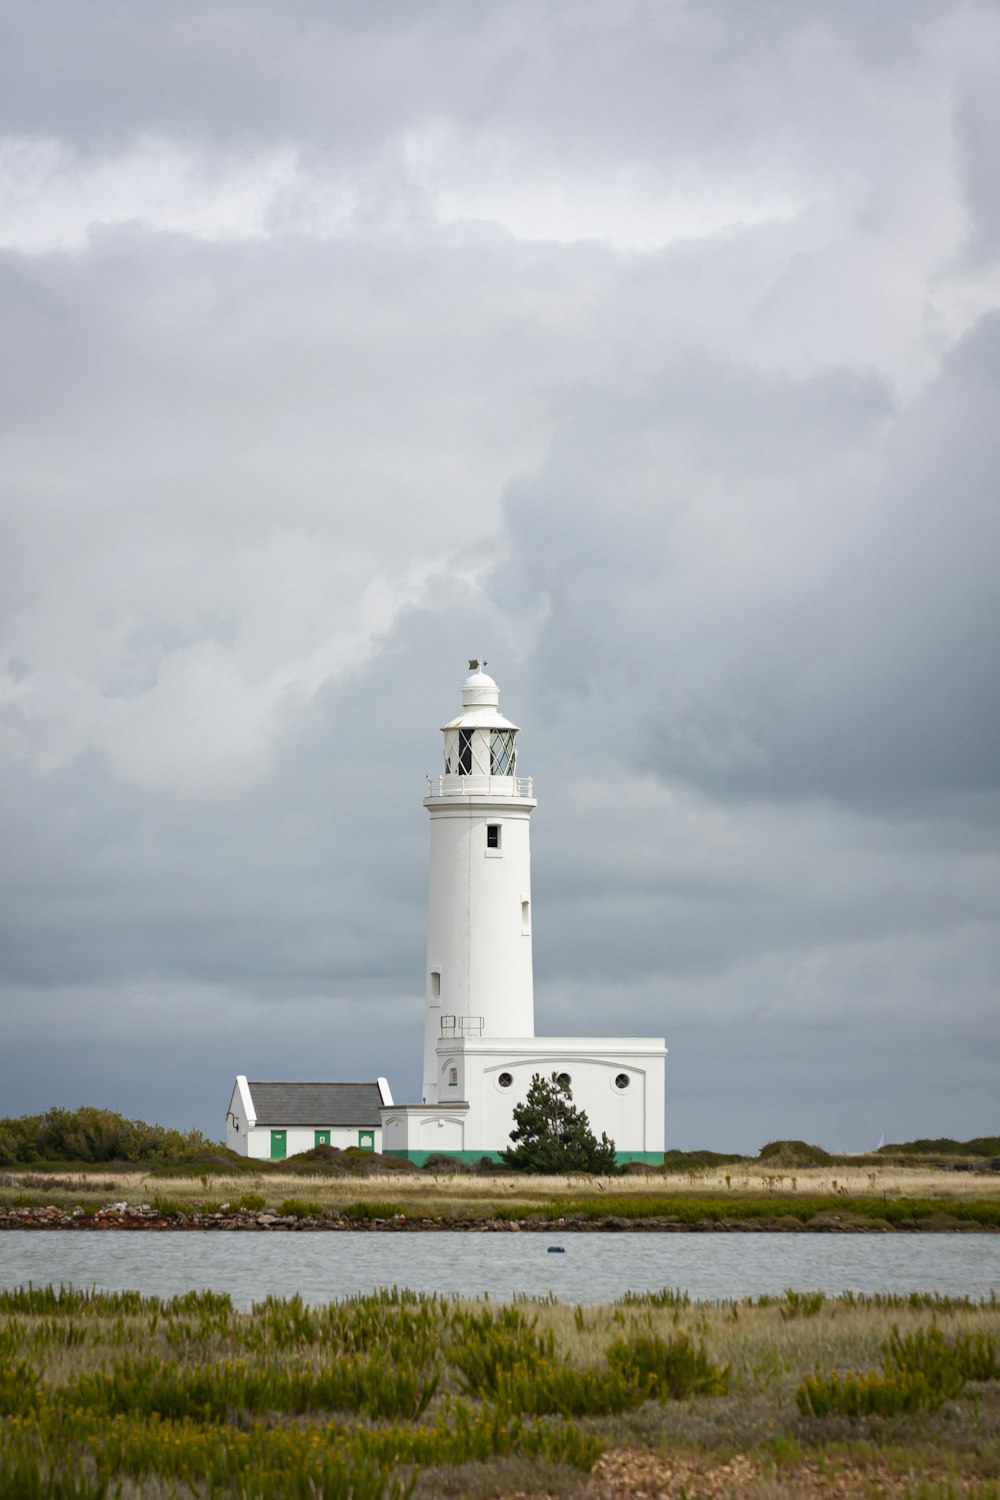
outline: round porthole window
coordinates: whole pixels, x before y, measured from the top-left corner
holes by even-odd
[[[500,1087],[506,1089],[511,1087],[513,1082],[513,1076],[507,1071],[499,1073],[497,1081]]]
[[[618,1090],[626,1090],[630,1085],[630,1076],[624,1073],[619,1073],[615,1079],[615,1085]]]
[[[572,1082],[571,1076],[566,1072],[562,1072],[557,1075],[557,1082],[565,1087],[570,1087]]]

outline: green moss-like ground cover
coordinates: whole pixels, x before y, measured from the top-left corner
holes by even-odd
[[[595,1197],[555,1200],[531,1208],[531,1212],[552,1219],[571,1216],[596,1221],[612,1216],[625,1219],[668,1218],[683,1224],[765,1221],[787,1216],[806,1224],[819,1216],[837,1215],[884,1221],[894,1225],[948,1216],[961,1222],[989,1228],[1000,1228],[1000,1203],[983,1200],[959,1200],[944,1202],[939,1199],[895,1198],[867,1196],[786,1194],[781,1196],[743,1195],[736,1191],[724,1196],[675,1196]],[[507,1217],[522,1217],[525,1210],[513,1207],[499,1211]]]

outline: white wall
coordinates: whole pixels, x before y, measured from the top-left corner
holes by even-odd
[[[532,1035],[534,1028],[532,958],[529,818],[534,801],[522,797],[469,798],[426,798],[431,820],[424,1070],[423,1096],[428,1103],[435,1099],[436,1077],[435,1053],[442,1015],[483,1017],[483,1035]],[[490,823],[500,826],[500,849],[488,849],[486,828]],[[440,994],[436,993],[435,973],[440,974]],[[524,902],[528,912],[528,922],[523,921]]]
[[[382,1127],[327,1127],[319,1125],[315,1127],[286,1127],[286,1157],[314,1149],[315,1143],[315,1130],[320,1129],[330,1129],[330,1145],[342,1149],[352,1146],[358,1147],[359,1129],[374,1129],[374,1151],[381,1151]],[[271,1159],[271,1128],[282,1128],[260,1125],[248,1132],[249,1150],[244,1153],[256,1159]]]
[[[467,1040],[460,1045],[438,1047],[441,1098],[456,1094],[470,1103],[465,1149],[499,1150],[508,1148],[514,1107],[525,1099],[533,1074],[549,1078],[553,1072],[570,1074],[573,1105],[587,1112],[591,1129],[598,1138],[606,1131],[619,1152],[662,1152],[664,1148],[664,1096],[665,1046],[660,1038],[563,1038],[507,1038]],[[458,1084],[454,1090],[447,1086],[449,1068],[458,1070]],[[614,1082],[619,1073],[629,1076],[629,1088],[619,1090]],[[514,1080],[509,1088],[500,1087],[499,1076],[508,1072]]]
[[[245,1075],[239,1075],[235,1082],[227,1113],[227,1125],[226,1142],[229,1149],[245,1156],[251,1154],[249,1147],[249,1134],[255,1123],[247,1081]]]
[[[382,1111],[382,1149],[388,1152],[424,1151],[449,1153],[466,1149],[466,1123],[469,1108],[463,1101],[453,1106],[396,1106]]]

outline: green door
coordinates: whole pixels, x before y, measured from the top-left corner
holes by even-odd
[[[276,1160],[286,1158],[287,1134],[286,1130],[271,1130],[271,1159]]]
[[[358,1137],[358,1148],[364,1150],[374,1151],[374,1130],[359,1130]]]
[[[316,1129],[314,1144],[317,1147],[322,1145],[331,1146],[331,1133],[329,1129],[323,1130]]]

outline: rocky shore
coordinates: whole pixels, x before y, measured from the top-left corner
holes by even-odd
[[[165,1213],[154,1205],[117,1203],[95,1210],[32,1206],[0,1210],[0,1229],[28,1231],[65,1230],[88,1232],[140,1231],[185,1232],[450,1232],[487,1233],[491,1232],[719,1233],[1000,1233],[997,1227],[961,1220],[945,1213],[895,1222],[848,1213],[822,1212],[803,1222],[790,1214],[760,1219],[683,1221],[674,1217],[625,1218],[609,1214],[600,1218],[572,1215],[553,1219],[542,1215],[527,1215],[523,1218],[412,1216],[400,1213],[386,1218],[359,1219],[338,1214],[335,1210],[321,1215],[285,1215],[269,1210]]]

